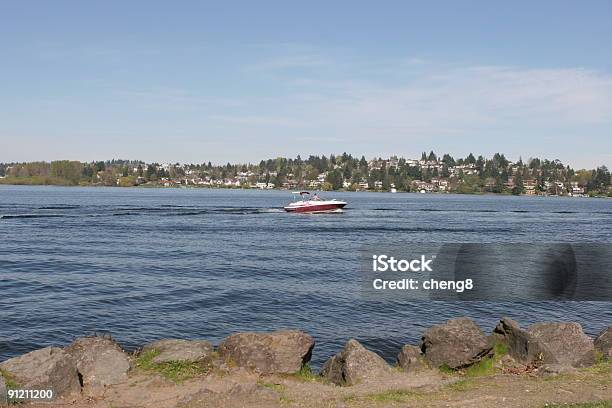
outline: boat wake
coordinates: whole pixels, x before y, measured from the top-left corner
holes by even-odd
[[[58,206],[39,208],[27,213],[5,214],[0,213],[0,220],[19,220],[53,218],[61,218],[65,217],[76,218],[132,217],[193,217],[211,215],[248,215],[267,214],[284,213],[283,208],[255,207],[207,207],[185,206],[165,206],[158,206],[147,207],[137,206],[121,206],[102,208],[98,206],[86,207],[60,207]],[[54,213],[46,212],[51,208],[55,209]]]

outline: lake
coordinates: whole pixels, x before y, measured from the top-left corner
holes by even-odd
[[[232,332],[300,328],[314,336],[316,343],[312,361],[316,367],[341,348],[348,338],[356,338],[391,362],[403,344],[418,343],[423,329],[453,317],[470,316],[488,333],[501,316],[510,316],[525,325],[539,320],[578,321],[591,336],[612,323],[610,302],[411,302],[394,299],[364,299],[359,284],[359,251],[364,245],[417,243],[494,242],[548,243],[557,242],[612,242],[612,199],[474,195],[387,193],[328,193],[323,196],[350,202],[344,214],[286,214],[281,208],[292,198],[288,191],[0,186],[0,360],[49,345],[66,345],[79,335],[107,332],[129,350],[161,337],[202,338],[217,343]]]

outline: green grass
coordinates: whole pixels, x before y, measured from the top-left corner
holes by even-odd
[[[283,384],[271,383],[260,380],[257,383],[258,385],[272,390],[276,392],[281,393],[285,390],[285,386]]]
[[[457,373],[457,371],[451,368],[446,364],[444,364],[438,368],[443,373],[447,374],[452,375]]]
[[[4,378],[7,390],[15,389],[19,389],[20,387],[12,375],[1,369],[0,370],[0,376]]]
[[[496,343],[493,348],[494,354],[497,356],[501,357],[507,354],[508,352],[508,346],[504,343]]]
[[[315,373],[312,369],[308,363],[304,364],[298,372],[290,374],[281,374],[280,376],[287,379],[291,379],[300,381],[305,382],[316,382],[327,383],[328,381],[327,379]]]
[[[595,350],[595,364],[605,362],[606,360],[604,353],[598,350]]]
[[[21,387],[17,381],[16,381],[12,375],[5,371],[0,369],[0,375],[4,380],[6,386],[6,390],[13,390],[20,389]],[[13,399],[9,399],[8,402],[10,404],[15,404],[15,405],[23,403],[23,400]]]
[[[500,343],[496,343],[493,348],[494,353],[492,357],[484,358],[476,363],[462,370],[456,370],[451,368],[446,364],[439,367],[440,372],[451,375],[458,374],[468,377],[477,377],[495,374],[498,370],[495,366],[508,351],[507,345]]]
[[[490,358],[487,358],[480,361],[465,369],[465,376],[470,377],[477,377],[489,375],[493,374],[496,370],[494,364],[496,359],[494,357]]]
[[[172,381],[179,383],[192,378],[208,374],[211,370],[211,366],[208,364],[200,362],[186,361],[176,361],[161,363],[156,363],[152,360],[161,353],[155,350],[151,350],[140,354],[136,361],[136,366],[143,371],[155,372]]]
[[[508,353],[508,348],[506,344],[502,343],[496,343],[493,348],[494,353],[492,357],[483,359],[469,367],[465,369],[465,375],[468,377],[475,377],[491,375],[497,372],[498,370],[495,366],[501,359],[504,356]]]
[[[276,383],[267,382],[261,379],[257,381],[257,385],[263,387],[267,388],[275,392],[279,395],[279,400],[282,405],[286,405],[294,402],[284,394],[285,389],[286,391],[286,386],[282,384]]]
[[[397,390],[390,390],[374,394],[368,395],[367,398],[372,401],[377,402],[403,402],[409,399],[417,399],[423,396],[420,392],[409,390],[395,389]]]
[[[612,360],[609,360],[605,361],[601,361],[597,363],[590,367],[582,369],[582,371],[597,374],[608,374],[612,375]]]
[[[463,379],[452,383],[447,386],[447,388],[453,391],[464,392],[472,389],[476,386],[477,386],[475,382],[473,380],[469,379]]]
[[[16,177],[12,176],[8,176],[3,179],[0,179],[0,184],[23,185],[49,185],[72,186],[77,184],[69,180],[63,178],[47,176]]]
[[[298,372],[293,376],[304,381],[311,382],[317,381],[321,379],[321,377],[316,374],[312,371],[312,369],[308,363],[302,366],[299,372]]]
[[[600,401],[584,403],[566,404],[547,404],[542,408],[612,408],[612,400],[608,400],[604,401]]]

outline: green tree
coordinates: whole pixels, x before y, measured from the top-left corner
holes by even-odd
[[[331,184],[333,190],[337,190],[342,188],[343,184],[343,180],[341,171],[339,169],[335,169],[335,170],[328,172],[327,176],[326,177],[326,182],[330,184]]]
[[[454,158],[448,154],[444,154],[442,161],[447,167],[452,167],[456,165]]]
[[[322,190],[325,191],[332,191],[334,189],[332,184],[328,182],[324,182],[322,186]]]
[[[60,179],[62,179],[71,184],[75,185],[79,183],[82,172],[82,164],[77,161],[62,160],[51,162],[51,166],[50,170],[51,176]]]

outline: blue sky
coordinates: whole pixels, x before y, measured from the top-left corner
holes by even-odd
[[[450,1],[411,2],[407,1],[209,2],[107,1],[103,2],[58,1],[0,2],[0,161],[131,158],[163,162],[247,162],[271,157],[350,152],[368,157],[396,154],[414,158],[427,149],[463,156],[470,152],[488,155],[500,151],[515,159],[536,156],[561,159],[578,168],[612,163],[612,1],[540,1],[536,2]]]

